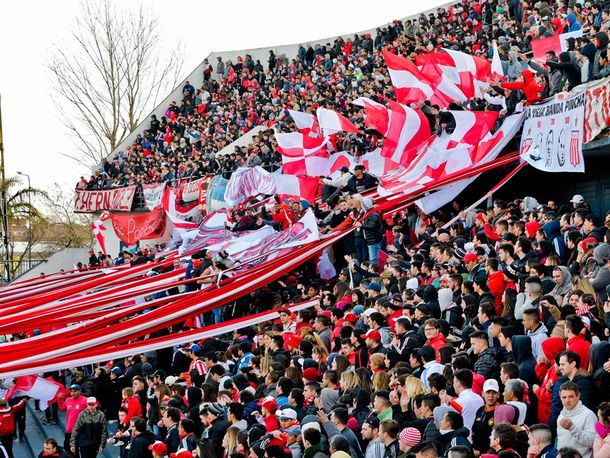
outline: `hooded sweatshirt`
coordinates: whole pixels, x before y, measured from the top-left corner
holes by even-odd
[[[537,379],[535,370],[536,362],[533,356],[532,347],[532,342],[530,336],[512,336],[512,342],[513,354],[515,362],[519,368],[519,377],[530,385],[537,383]]]
[[[525,95],[527,104],[529,105],[541,101],[540,93],[544,90],[544,87],[537,84],[534,78],[532,71],[526,69],[521,72],[524,80],[521,82],[502,82],[501,87],[512,90],[521,90]]]
[[[609,40],[608,35],[604,32],[599,32],[595,34],[596,52],[593,61],[593,68],[592,75],[593,79],[597,79],[601,78],[599,62],[601,55],[606,52]]]
[[[564,266],[558,266],[562,273],[562,282],[560,285],[556,285],[553,289],[550,294],[554,296],[561,305],[562,298],[572,290],[571,280],[572,276],[568,268]]]
[[[562,409],[558,419],[557,434],[557,448],[570,447],[575,449],[581,454],[583,458],[592,458],[593,454],[592,449],[596,433],[595,426],[597,418],[595,413],[590,410],[579,401],[577,405],[572,410]],[[562,427],[560,423],[563,418],[571,420],[572,424],[569,430]]]
[[[538,399],[538,422],[548,424],[551,412],[551,403],[553,398],[552,387],[559,377],[557,374],[557,368],[554,362],[557,355],[561,352],[565,350],[565,344],[562,338],[558,337],[551,337],[542,342],[542,349],[545,357],[551,366],[544,364],[537,364],[536,368],[536,372],[538,376],[540,386],[534,393]],[[546,388],[550,385],[550,389]]]
[[[577,20],[576,15],[573,13],[569,13],[566,18],[569,23],[569,27],[568,32],[572,32],[576,31],[581,30],[581,25]]]

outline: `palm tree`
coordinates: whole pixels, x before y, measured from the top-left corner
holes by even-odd
[[[16,255],[14,251],[14,242],[11,241],[10,232],[11,224],[16,221],[29,219],[29,231],[31,232],[35,222],[43,219],[43,215],[32,201],[38,199],[48,199],[46,191],[31,187],[21,187],[21,179],[17,176],[13,176],[0,181],[0,197],[2,197],[2,205],[0,209],[2,216],[3,240],[3,256],[2,260],[4,264],[3,270],[7,280],[12,279],[17,271],[25,254],[31,249],[34,242],[33,237],[29,237],[26,249]]]

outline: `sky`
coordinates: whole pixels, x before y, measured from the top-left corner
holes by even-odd
[[[88,169],[61,154],[74,151],[74,143],[63,124],[51,96],[51,78],[45,64],[54,43],[66,43],[65,51],[70,52],[70,32],[80,11],[81,0],[64,0],[57,2],[36,0],[29,2],[0,2],[0,89],[5,155],[6,176],[14,176],[17,171],[30,175],[32,187],[48,190],[56,183],[69,192],[81,175],[88,175]],[[184,52],[183,76],[188,75],[210,52],[253,48],[302,42],[351,33],[387,24],[396,18],[401,18],[447,3],[447,0],[429,0],[425,2],[401,2],[382,0],[374,2],[359,0],[310,0],[302,2],[235,0],[229,3],[224,1],[144,0],[143,4],[151,8],[160,20],[161,34],[171,42],[181,41]],[[135,3],[115,0],[110,0],[120,5]]]

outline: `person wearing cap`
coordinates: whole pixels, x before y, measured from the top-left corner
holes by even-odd
[[[168,454],[167,447],[164,442],[160,441],[155,441],[153,444],[149,445],[148,449],[152,452],[152,454],[153,458],[167,458]]]
[[[187,374],[181,374],[181,378],[184,378],[190,381],[197,386],[203,383],[208,372],[207,367],[204,362],[200,359],[199,354],[201,351],[201,347],[196,344],[185,346],[184,353],[190,360],[189,366]]]
[[[570,201],[575,209],[582,207],[585,202],[585,200],[583,196],[579,194],[575,194]]]
[[[298,425],[294,425],[292,426],[281,430],[281,432],[278,431],[274,432],[274,437],[278,435],[283,434],[286,440],[286,447],[291,453],[293,458],[302,458],[302,453],[301,446],[299,442],[299,439],[301,435],[301,427]]]
[[[371,190],[377,186],[379,182],[377,178],[367,173],[364,165],[358,163],[354,168],[353,176],[350,177],[344,189],[352,194],[359,194],[366,191]]]
[[[369,414],[363,422],[361,430],[361,436],[364,441],[368,441],[365,453],[365,458],[383,458],[385,451],[385,447],[379,437],[379,433],[380,419],[374,414]]]
[[[97,454],[102,452],[106,444],[107,434],[107,422],[104,413],[98,409],[98,403],[96,397],[87,397],[87,408],[80,413],[74,426],[70,439],[70,449],[74,454],[78,450],[80,458],[95,458]]]
[[[80,385],[76,384],[69,385],[70,395],[66,400],[64,393],[58,397],[58,405],[59,409],[66,412],[65,428],[64,447],[65,450],[70,450],[70,438],[75,424],[81,412],[87,408],[87,398],[82,395]]]
[[[472,428],[472,441],[473,449],[480,453],[484,453],[488,451],[490,447],[490,437],[494,424],[494,413],[499,403],[500,392],[499,383],[494,379],[487,379],[483,386],[483,397],[486,404],[477,410]]]
[[[367,333],[362,336],[368,349],[368,356],[378,353],[386,354],[387,350],[381,343],[382,339],[382,335],[378,330],[374,329],[370,329]]]
[[[322,188],[322,202],[328,202],[329,206],[332,207],[336,204],[336,201],[342,189],[346,187],[349,181],[352,177],[348,167],[342,166],[339,170],[340,176],[336,178],[321,178],[320,181],[324,186]]]
[[[277,403],[275,398],[271,396],[267,396],[267,397],[260,399],[257,404],[261,408],[261,412],[255,411],[254,410],[253,414],[257,422],[265,426],[266,431],[270,433],[279,429],[279,425],[278,418],[275,414],[277,407]]]
[[[192,451],[191,451],[187,449],[180,449],[173,453],[170,454],[170,458],[192,458]]]
[[[292,317],[292,313],[288,308],[283,308],[278,311],[279,317],[280,322],[282,326],[282,333],[295,333],[296,331],[297,323],[291,319]]]

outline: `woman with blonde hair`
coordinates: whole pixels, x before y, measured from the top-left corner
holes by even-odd
[[[235,426],[230,426],[227,431],[223,438],[222,445],[225,451],[224,457],[230,457],[236,450],[239,444],[238,439],[239,427]]]
[[[356,372],[351,370],[347,370],[342,373],[340,377],[340,386],[343,392],[346,392],[347,390],[358,389],[360,384],[360,380]]]
[[[313,359],[320,365],[318,366],[326,365],[328,360],[329,354],[329,353],[325,346],[321,345],[323,346],[318,346],[313,348],[312,353],[312,359]]]
[[[386,391],[389,389],[390,375],[386,372],[378,372],[373,375],[372,383],[374,389],[376,392],[381,391]]]
[[[420,394],[425,394],[426,392],[425,388],[421,379],[413,376],[406,376],[404,380],[401,381],[402,376],[398,379],[401,384],[398,390],[410,399],[412,399],[416,396]]]
[[[369,359],[370,367],[373,373],[374,374],[378,372],[385,372],[386,368],[385,363],[385,355],[382,353],[373,353]]]
[[[584,294],[588,294],[595,295],[595,291],[588,278],[581,276],[574,276],[572,279],[572,290],[581,290]]]

